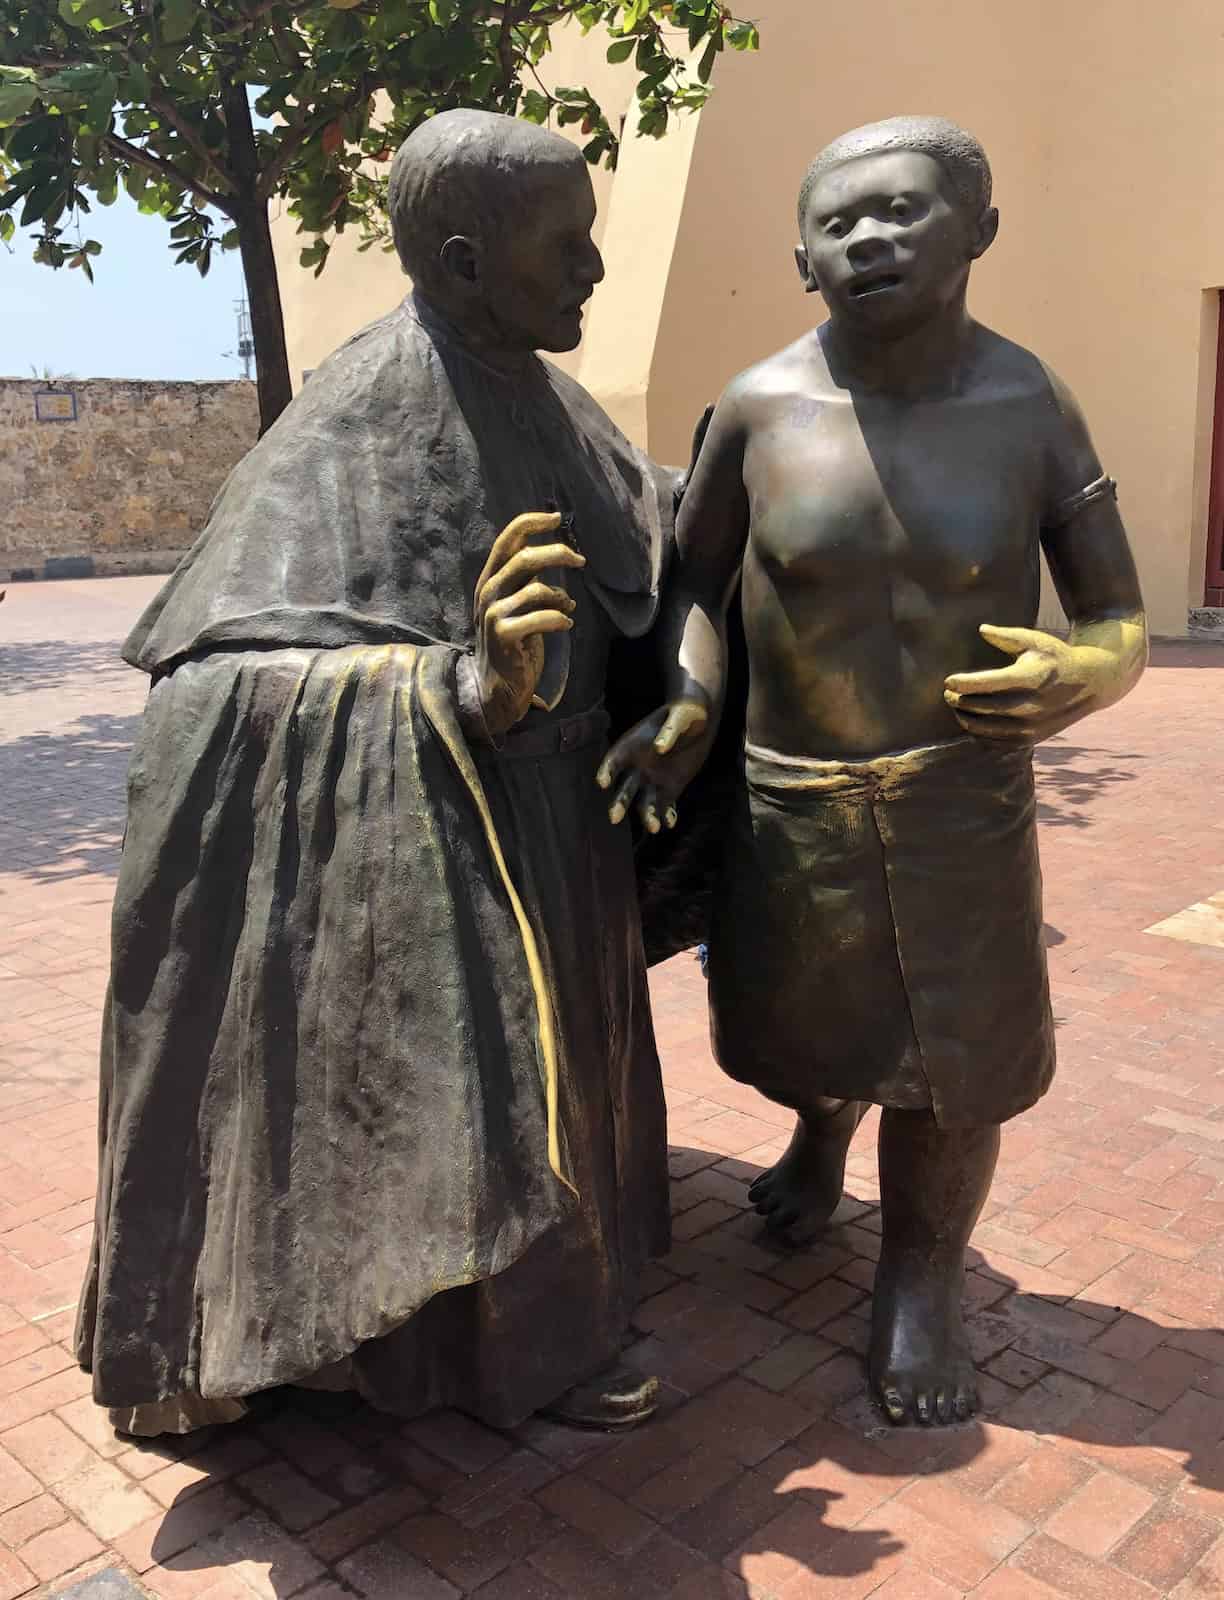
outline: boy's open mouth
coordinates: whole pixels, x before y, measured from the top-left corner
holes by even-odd
[[[851,286],[850,293],[852,298],[859,299],[882,293],[899,286],[902,280],[899,274],[891,272],[866,275]]]

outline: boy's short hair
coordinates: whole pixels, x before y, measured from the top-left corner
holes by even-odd
[[[901,116],[869,124],[841,135],[818,154],[807,169],[799,194],[798,215],[800,230],[804,229],[812,190],[825,173],[849,161],[862,157],[909,150],[929,156],[940,166],[961,205],[977,218],[990,207],[992,191],[991,169],[983,147],[972,135],[947,119],[925,116]]]

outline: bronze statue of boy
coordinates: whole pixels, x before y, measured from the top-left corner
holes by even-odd
[[[1054,1073],[1054,1044],[1043,943],[1031,747],[1130,690],[1146,664],[1147,636],[1139,587],[1116,501],[1073,397],[1035,356],[974,321],[965,307],[969,271],[998,231],[987,158],[974,138],[940,119],[902,117],[847,133],[815,159],[801,187],[797,263],[807,291],[824,294],[829,321],[733,380],[717,407],[680,512],[676,582],[668,601],[670,669],[667,704],[616,743],[598,774],[619,818],[634,800],[656,828],[702,760],[722,706],[728,597],[740,575],[749,669],[745,772],[710,934],[710,996],[714,1049],[725,1071],[799,1113],[790,1149],[750,1192],[773,1225],[828,1218],[840,1199],[847,1145],[867,1103],[883,1106],[879,1145],[883,1223],[869,1362],[872,1391],[892,1421],[952,1422],[974,1410],[977,1391],[960,1309],[965,1250],[995,1170],[1001,1124],[1038,1100]],[[1041,549],[1072,627],[1067,641],[1036,630]]]

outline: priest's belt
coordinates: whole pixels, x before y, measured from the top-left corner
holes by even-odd
[[[598,742],[606,737],[610,722],[608,713],[600,707],[578,715],[562,718],[508,733],[498,745],[499,754],[506,757],[535,759],[582,749]]]

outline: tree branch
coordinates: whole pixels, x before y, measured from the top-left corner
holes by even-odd
[[[196,195],[199,200],[233,218],[234,212],[227,198],[214,192],[184,172],[172,162],[165,160],[113,133],[102,135],[102,144],[123,160],[145,168],[173,182]]]
[[[514,60],[512,30],[518,20],[516,6],[512,3],[501,7],[500,29],[497,47],[497,53],[502,73],[502,88],[504,94],[508,94],[512,83],[517,74],[517,65]]]
[[[224,190],[232,192],[233,184],[213,153],[195,128],[178,111],[171,101],[153,93],[149,98],[148,105],[170,124],[194,153],[206,169],[214,174]]]
[[[326,112],[308,121],[288,135],[275,155],[261,174],[256,191],[259,199],[266,202],[271,199],[277,186],[294,157],[312,137],[368,97],[369,92],[364,77],[357,88],[341,105],[329,108]]]
[[[236,18],[231,22],[227,21],[224,32],[227,37],[234,34],[245,32],[256,25],[265,14],[285,4],[287,0],[260,0],[248,10],[244,10],[240,18]],[[292,8],[295,14],[310,10],[311,0],[303,0]]]
[[[500,0],[496,0],[483,8],[490,19],[504,24],[508,16],[511,24],[522,22],[526,24],[551,26],[564,20],[572,14],[573,6],[559,5],[547,11],[520,15],[516,6],[512,3],[500,3]]]
[[[95,58],[61,56],[44,52],[26,57],[15,56],[4,64],[39,71],[59,71],[74,67],[91,66],[96,64]]]

